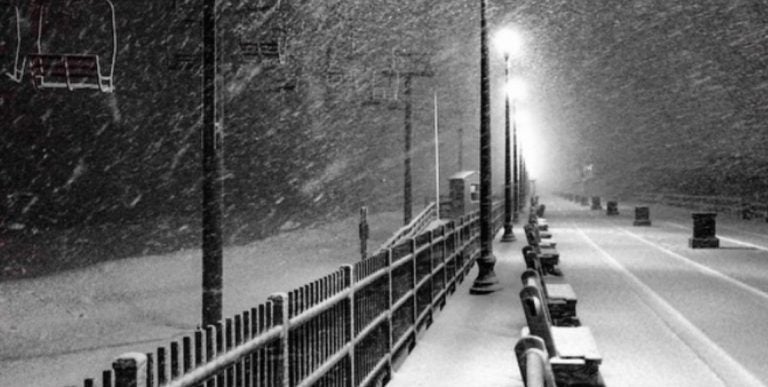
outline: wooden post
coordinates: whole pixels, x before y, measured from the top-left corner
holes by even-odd
[[[367,241],[369,237],[369,226],[367,220],[368,209],[364,205],[360,210],[359,236],[360,240],[360,246],[361,260],[365,260],[367,257]]]

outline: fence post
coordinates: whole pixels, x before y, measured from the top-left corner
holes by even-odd
[[[355,371],[355,340],[356,336],[355,329],[355,286],[354,273],[352,265],[343,265],[341,268],[344,280],[344,286],[350,289],[348,300],[349,304],[348,311],[348,328],[347,337],[345,337],[346,343],[350,344],[348,357],[349,359],[349,386],[356,386]]]
[[[393,291],[394,291],[392,275],[392,250],[391,248],[386,251],[387,268],[388,298],[387,310],[388,320],[388,370],[391,376],[392,370],[393,346],[394,345],[393,330],[393,318],[392,318],[394,311],[392,310],[393,300]]]
[[[290,316],[288,312],[288,295],[285,293],[274,293],[268,297],[268,300],[272,302],[273,308],[272,314],[273,320],[273,324],[281,324],[282,330],[281,335],[281,339],[282,380],[283,387],[289,387],[290,383],[290,352],[289,343],[290,321]]]
[[[368,211],[367,207],[363,206],[360,210],[359,236],[360,242],[360,247],[361,259],[364,260],[367,258],[367,241],[369,237],[369,226],[367,220]]]
[[[115,387],[147,387],[147,358],[146,354],[135,352],[131,352],[122,355],[115,360],[112,365],[115,377]]]

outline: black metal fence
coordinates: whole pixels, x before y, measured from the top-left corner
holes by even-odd
[[[475,212],[397,241],[369,258],[341,268],[334,272],[290,292],[274,294],[265,303],[158,348],[153,353],[128,353],[116,359],[111,370],[102,372],[102,387],[203,386],[207,387],[308,386],[369,386],[386,382],[395,368],[416,344],[417,334],[430,325],[436,312],[444,306],[447,298],[464,279],[479,253],[479,213]],[[494,231],[501,229],[504,206],[498,203],[494,207]],[[95,386],[94,379],[85,379],[84,386]]]

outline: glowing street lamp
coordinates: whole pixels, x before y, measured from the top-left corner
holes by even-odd
[[[502,29],[495,34],[495,45],[503,53],[505,64],[505,207],[504,232],[501,242],[511,242],[516,240],[513,231],[513,223],[518,222],[519,200],[518,176],[517,135],[515,120],[510,118],[510,99],[512,99],[512,116],[516,115],[514,101],[521,96],[524,90],[521,80],[510,80],[510,57],[520,53],[522,46],[522,41],[519,35],[512,29]],[[512,147],[510,143],[510,121],[512,121]],[[513,148],[513,155],[510,155],[510,148]]]

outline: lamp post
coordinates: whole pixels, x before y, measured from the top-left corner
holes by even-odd
[[[503,29],[498,32],[495,37],[495,44],[502,53],[504,57],[505,71],[505,191],[505,204],[504,233],[501,240],[503,242],[512,242],[516,240],[513,231],[513,223],[517,223],[519,206],[518,202],[517,165],[517,141],[515,120],[510,120],[510,95],[513,90],[510,90],[510,56],[514,54],[518,51],[520,42],[518,37],[511,29]],[[510,149],[510,121],[512,121],[512,132],[514,155],[511,160]],[[513,100],[512,113],[512,117],[516,114]],[[513,174],[515,179],[513,184]]]
[[[492,186],[491,171],[491,148],[489,75],[487,36],[487,26],[485,13],[486,5],[486,0],[481,0],[480,13],[481,45],[481,86],[480,103],[481,107],[480,138],[480,256],[477,260],[478,274],[470,290],[470,294],[487,294],[500,290],[499,281],[494,270],[496,260],[493,254],[492,245],[494,226],[492,222],[492,203],[491,190]]]

